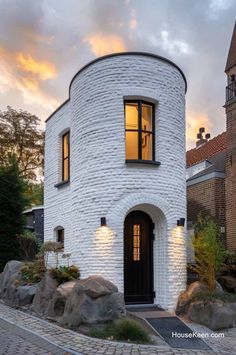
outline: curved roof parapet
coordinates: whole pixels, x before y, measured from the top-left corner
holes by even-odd
[[[140,56],[140,55],[154,58],[165,62],[175,67],[179,71],[182,76],[185,83],[185,94],[187,91],[187,81],[185,76],[183,72],[175,63],[170,60],[166,58],[153,53],[145,52],[128,51],[126,52],[122,52],[114,53],[102,56],[95,59],[91,61],[82,67],[73,77],[70,83],[69,88],[69,99],[68,99],[61,105],[47,118],[45,122],[47,122],[62,106],[70,100],[70,89],[73,82],[76,77],[84,70],[93,64],[99,61],[109,58],[117,56],[132,55]]]

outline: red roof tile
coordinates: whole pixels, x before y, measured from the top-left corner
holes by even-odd
[[[195,164],[207,159],[217,153],[226,149],[226,132],[224,132],[210,140],[201,146],[197,148],[194,148],[186,152],[186,162],[188,167]]]

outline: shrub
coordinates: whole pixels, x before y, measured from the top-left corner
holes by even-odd
[[[23,284],[31,284],[38,283],[42,278],[43,277],[46,270],[42,259],[38,259],[33,262],[29,262],[24,265],[21,269],[21,278],[20,283]]]
[[[36,255],[39,250],[41,246],[41,244],[35,233],[25,230],[23,233],[17,236],[18,241],[20,249],[20,255],[21,259],[26,260],[34,260]]]
[[[199,275],[201,281],[205,281],[207,283],[208,289],[211,293],[215,290],[216,282],[216,274],[219,270],[222,265],[223,261],[225,257],[225,251],[219,239],[219,229],[215,222],[209,217],[204,217],[200,214],[198,218],[197,222],[195,226],[195,234],[192,240],[193,247],[195,251],[195,259],[196,265],[193,270]]]
[[[79,279],[80,275],[79,269],[74,265],[70,265],[72,266],[60,266],[57,268],[52,268],[50,271],[53,278],[57,280],[59,284],[69,281],[77,279]]]
[[[235,294],[224,292],[218,293],[220,292],[213,292],[205,291],[203,292],[199,292],[192,295],[191,298],[193,300],[215,301],[218,300],[225,302],[236,302],[236,294]]]
[[[50,253],[54,253],[54,254],[56,261],[56,268],[58,267],[59,261],[59,253],[63,252],[62,251],[62,247],[61,243],[52,241],[48,241],[43,244],[40,250],[40,254],[43,255],[44,259],[45,268],[47,268],[48,264],[48,257]]]
[[[151,340],[149,336],[145,330],[136,322],[132,320],[127,319],[123,319],[115,322],[106,326],[102,329],[92,328],[89,335],[95,337],[101,338],[104,339],[126,341],[130,342],[143,343],[151,343]]]
[[[236,251],[232,252],[233,251],[226,251],[225,256],[225,257],[224,263],[227,265],[236,265]]]

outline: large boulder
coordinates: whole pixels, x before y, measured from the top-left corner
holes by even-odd
[[[16,288],[14,301],[14,305],[21,307],[23,306],[30,305],[32,302],[37,290],[37,284],[33,284],[35,285],[27,285],[19,286]]]
[[[190,320],[197,323],[202,324],[213,330],[218,330],[232,327],[236,326],[236,303],[226,303],[219,301],[209,301],[198,300],[200,301],[195,301],[190,304],[187,315]]]
[[[86,279],[77,281],[70,294],[66,302],[63,316],[61,317],[60,322],[62,325],[78,326],[82,324],[91,324],[102,323],[119,318],[125,315],[126,313],[123,294],[119,293],[117,287],[109,281],[99,276],[91,276]]]
[[[220,277],[219,277],[218,281],[227,291],[236,293],[236,277],[230,276],[222,276]]]
[[[200,282],[201,281],[197,281],[191,284],[190,284],[186,291],[181,292],[180,296],[179,297],[176,309],[176,314],[179,315],[184,315],[187,313],[189,306],[192,301],[192,298],[195,294],[208,291],[208,287],[207,287],[206,283]],[[223,290],[221,286],[217,281],[216,284],[216,291],[220,293],[224,291]]]
[[[21,269],[23,265],[23,263],[19,261],[13,260],[7,263],[1,275],[0,282],[0,297],[10,303],[14,303],[16,290],[18,281],[21,279]]]
[[[50,271],[47,271],[42,279],[39,283],[37,287],[37,290],[33,300],[32,306],[32,310],[36,313],[40,315],[46,315],[48,312],[49,306],[49,302],[53,297],[53,295],[55,291],[58,286],[58,282],[52,277]]]
[[[69,281],[67,282],[62,284],[58,286],[53,294],[53,296],[49,303],[48,309],[47,311],[47,315],[52,318],[57,318],[62,316],[63,315],[66,301],[76,283],[76,281]]]

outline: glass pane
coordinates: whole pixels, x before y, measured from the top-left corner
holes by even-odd
[[[133,261],[140,261],[140,225],[133,225]]]
[[[125,103],[125,115],[126,125],[126,129],[138,129],[138,104],[136,103]]]
[[[65,181],[69,179],[69,160],[68,158],[64,160],[63,163],[63,174],[64,172],[63,177],[63,181]]]
[[[152,131],[152,106],[144,104],[142,104],[142,130]]]
[[[63,149],[64,157],[63,155],[64,159],[66,157],[68,157],[69,151],[69,134],[67,134],[63,136]]]
[[[138,132],[126,131],[126,159],[138,159]]]
[[[153,159],[152,152],[152,134],[148,133],[142,133],[142,159],[145,160],[151,160]]]

